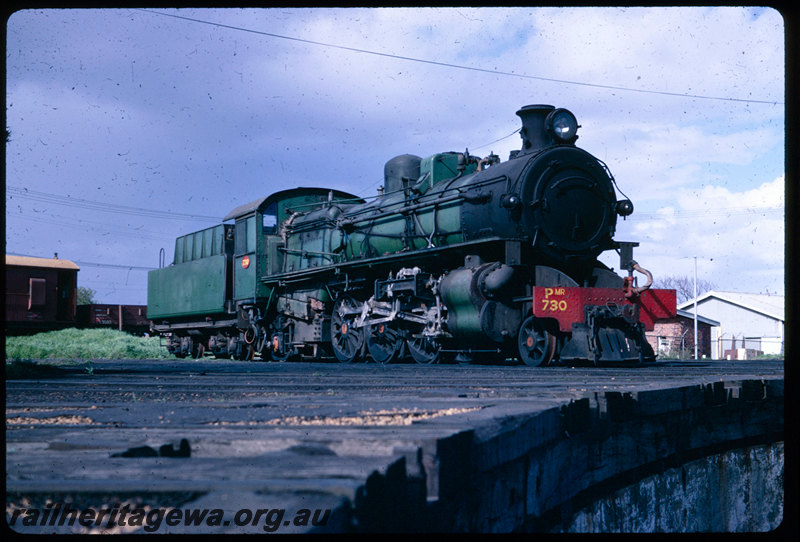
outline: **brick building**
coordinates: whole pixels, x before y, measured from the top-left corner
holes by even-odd
[[[646,333],[647,340],[660,359],[681,358],[694,358],[694,312],[678,309],[676,317],[657,321],[653,331]],[[714,320],[698,315],[698,354],[699,358],[708,357],[716,357],[712,348],[712,329],[717,327],[721,324]]]

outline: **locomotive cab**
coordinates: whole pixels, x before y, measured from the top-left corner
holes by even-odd
[[[233,259],[233,293],[232,298],[235,302],[252,301],[268,295],[269,291],[261,285],[258,279],[263,271],[269,264],[270,257],[269,250],[269,238],[275,236],[277,217],[274,203],[269,196],[254,201],[236,208],[223,218],[223,222],[234,220],[235,236]]]

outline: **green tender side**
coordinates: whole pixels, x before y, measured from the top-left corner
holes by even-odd
[[[150,320],[180,316],[225,312],[226,270],[226,260],[223,254],[149,271],[148,276],[148,300],[147,313]]]

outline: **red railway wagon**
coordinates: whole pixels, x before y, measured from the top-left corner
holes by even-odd
[[[7,335],[26,334],[75,326],[76,319],[77,295],[77,275],[79,268],[76,264],[68,260],[59,259],[56,254],[53,259],[33,257],[5,255],[6,279],[5,295],[6,299],[5,328]]]
[[[83,328],[93,328],[100,327],[116,329],[137,335],[142,335],[149,332],[151,322],[147,318],[147,305],[95,304],[77,306],[77,326]]]

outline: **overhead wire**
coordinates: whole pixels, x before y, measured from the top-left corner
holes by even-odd
[[[496,75],[544,81],[563,84],[630,92],[700,99],[710,100],[777,105],[783,105],[783,102],[776,101],[704,95],[676,92],[653,90],[554,78],[476,67],[388,53],[301,38],[210,21],[143,8],[131,8],[135,10],[162,16],[244,32],[275,38],[370,55],[451,68],[485,73]]]
[[[28,221],[38,223],[45,223],[68,228],[78,229],[84,232],[90,231],[100,236],[113,235],[116,237],[125,237],[139,239],[146,239],[155,241],[162,240],[174,240],[174,236],[169,235],[164,232],[160,233],[142,229],[142,227],[134,227],[130,225],[112,224],[87,220],[80,218],[67,217],[49,212],[44,216],[38,216],[44,213],[34,211],[37,216],[34,216],[24,211],[20,213],[14,213],[14,219]]]
[[[110,203],[100,202],[42,192],[20,187],[8,186],[7,190],[9,194],[31,200],[99,211],[109,212],[154,218],[200,221],[207,222],[212,221],[217,222],[221,221],[221,217],[216,217],[205,215],[191,214],[169,211],[160,211]]]
[[[89,262],[78,260],[69,260],[76,264],[89,267],[108,268],[135,270],[152,270],[157,268],[155,267],[142,266],[119,264],[113,264],[97,262]],[[13,252],[9,252],[6,254],[11,255],[27,257],[39,257],[26,254]]]
[[[143,270],[147,271],[156,269],[156,267],[140,266],[129,265],[119,264],[109,264],[94,262],[89,262],[78,260],[73,260],[76,264],[90,267],[107,268],[116,269],[139,270]]]
[[[673,211],[664,214],[650,213],[636,213],[626,218],[629,220],[667,220],[671,218],[697,218],[721,216],[731,217],[734,216],[741,216],[747,214],[763,214],[770,213],[785,212],[784,206],[772,206],[770,207],[724,207],[701,210],[691,210]]]

